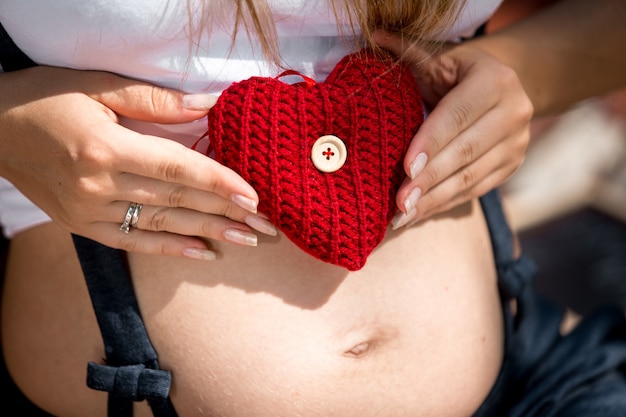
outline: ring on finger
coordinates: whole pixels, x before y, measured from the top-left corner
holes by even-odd
[[[138,212],[137,214],[138,207],[142,206],[140,203],[131,202],[129,207],[127,211],[123,222],[119,229],[125,233],[129,233],[132,223],[134,217],[135,219],[135,224],[138,219]]]
[[[137,203],[135,203],[136,205],[135,209],[132,215],[130,223],[130,227],[136,227],[138,222],[139,216],[143,207],[143,204]]]

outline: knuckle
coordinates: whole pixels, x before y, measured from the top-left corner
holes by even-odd
[[[467,103],[460,101],[452,106],[450,114],[455,125],[464,128],[471,123],[471,106]]]
[[[505,92],[509,92],[513,91],[515,94],[515,108],[517,112],[517,116],[522,120],[529,121],[532,119],[534,112],[534,107],[520,80],[516,71],[507,66],[500,66],[498,71],[494,77],[494,81],[499,91]]]
[[[165,256],[171,255],[170,251],[168,247],[165,243],[161,243],[157,245],[157,254],[162,255],[167,255]]]
[[[169,161],[164,161],[158,169],[158,171],[163,178],[167,181],[176,183],[180,181],[185,175],[186,170],[184,166],[178,163]]]
[[[82,198],[89,196],[99,195],[98,191],[100,187],[97,184],[91,177],[78,177],[76,181],[70,184],[64,184],[66,185],[70,185],[71,189],[73,189],[74,193]]]
[[[510,67],[506,65],[499,65],[495,73],[494,80],[496,84],[500,87],[506,88],[507,86],[516,85],[520,84],[518,75],[515,70]]]
[[[238,220],[243,218],[249,213],[244,210],[236,204],[226,200],[223,200],[223,203],[216,207],[216,214],[223,217],[238,221]]]
[[[91,176],[87,176],[83,177],[79,177],[72,185],[74,188],[74,195],[85,202],[92,199],[98,199],[108,195],[110,190],[109,185],[101,179],[95,178]]]
[[[168,201],[169,207],[182,207],[185,203],[187,198],[187,193],[185,188],[181,186],[176,186],[170,193],[168,197]]]
[[[167,108],[169,96],[164,89],[153,85],[150,89],[150,99],[147,104],[152,107],[148,109],[152,114],[158,114],[162,112]]]
[[[463,168],[460,173],[460,180],[462,188],[459,194],[465,193],[469,191],[476,181],[475,175],[472,169],[468,168]]]
[[[167,215],[166,217],[167,209],[157,209],[149,216],[148,216],[145,228],[148,230],[157,231],[162,231],[166,230],[167,220]]]
[[[74,150],[74,152],[71,156],[72,162],[79,167],[88,167],[93,166],[97,167],[109,165],[113,158],[109,148],[105,146],[99,141],[94,141],[88,146],[82,146]]]
[[[477,146],[474,142],[470,141],[462,141],[457,145],[462,159],[462,165],[467,165],[474,161],[478,152],[476,146]]]
[[[443,140],[439,137],[435,136],[431,134],[429,134],[425,137],[425,141],[431,149],[440,149],[444,146]]]

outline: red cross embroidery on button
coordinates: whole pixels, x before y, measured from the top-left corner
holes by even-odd
[[[326,158],[328,160],[330,160],[333,155],[334,157],[334,151],[333,153],[330,147],[328,149],[322,153]]]

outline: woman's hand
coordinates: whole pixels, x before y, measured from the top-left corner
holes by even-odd
[[[50,67],[38,67],[0,75],[0,173],[63,227],[71,232],[91,238],[109,246],[131,251],[206,259],[213,259],[215,255],[200,237],[256,245],[255,230],[269,234],[275,234],[274,226],[256,212],[258,197],[253,188],[234,172],[211,159],[174,141],[154,136],[142,135],[118,125],[118,116],[158,123],[185,123],[204,117],[213,103],[210,96],[186,96],[182,93],[127,79],[103,72],[70,70]],[[128,234],[120,230],[131,202],[144,204],[136,225]]]
[[[396,200],[400,211],[393,221],[394,229],[449,209],[472,198],[480,196],[504,182],[522,164],[529,141],[529,125],[534,110],[515,72],[485,52],[466,44],[446,46],[436,53],[430,53],[416,45],[404,42],[397,37],[377,32],[376,38],[377,44],[400,57],[410,65],[418,81],[425,101],[430,113],[409,146],[404,163],[407,178],[398,191]]]

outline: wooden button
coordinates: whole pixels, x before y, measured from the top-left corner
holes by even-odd
[[[321,172],[330,173],[337,171],[345,164],[347,156],[347,150],[343,141],[334,135],[326,135],[317,139],[312,148],[311,159],[315,167]]]

